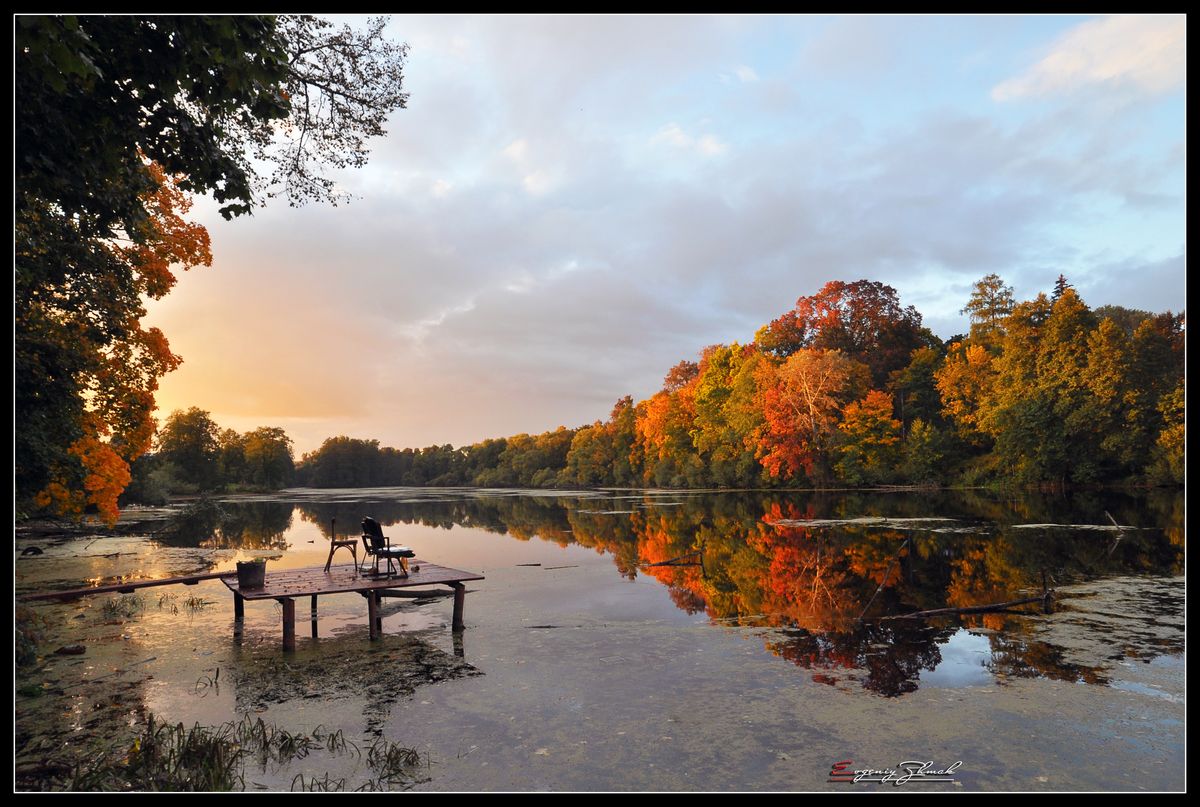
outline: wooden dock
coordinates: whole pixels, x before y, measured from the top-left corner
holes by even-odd
[[[353,566],[332,567],[327,573],[323,567],[288,569],[267,573],[263,587],[254,589],[240,589],[236,575],[219,578],[234,594],[235,618],[235,633],[239,631],[244,617],[245,601],[276,600],[283,606],[282,627],[283,649],[295,649],[295,598],[309,596],[311,601],[311,628],[313,637],[317,636],[317,602],[320,595],[354,592],[361,594],[367,601],[370,638],[374,640],[382,636],[381,597],[390,595],[390,590],[432,585],[447,585],[454,591],[453,629],[455,633],[464,630],[463,614],[465,602],[466,582],[485,579],[482,575],[414,560],[408,576],[359,574]]]

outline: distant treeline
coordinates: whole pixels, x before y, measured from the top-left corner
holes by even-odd
[[[121,503],[162,504],[173,494],[190,494],[234,490],[277,490],[294,484],[295,468],[292,441],[281,427],[263,427],[242,434],[232,429],[221,429],[208,412],[194,407],[172,412],[158,431],[155,451],[139,457],[131,466],[131,480],[121,497]]]
[[[446,445],[418,449],[381,447],[378,441],[333,437],[295,466],[294,484],[315,487],[466,485],[493,487],[810,487],[993,482],[1182,484],[1184,436],[1184,315],[1156,314],[1113,306],[1090,310],[1062,275],[1051,293],[1019,304],[999,276],[989,275],[977,283],[962,312],[970,315],[970,333],[943,342],[927,329],[913,306],[901,307],[895,289],[875,281],[833,282],[759,330],[750,344],[710,345],[695,362],[683,361],[669,371],[659,392],[636,405],[628,395],[617,402],[607,420],[578,428],[489,440],[458,448]]]

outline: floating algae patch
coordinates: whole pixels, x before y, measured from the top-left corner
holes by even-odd
[[[838,519],[774,519],[771,523],[784,526],[801,527],[820,527],[863,526],[902,529],[908,528],[919,529],[924,525],[958,521],[957,519],[941,517],[903,518],[868,516],[854,518]]]
[[[1035,638],[1062,649],[1065,656],[1075,663],[1097,667],[1109,667],[1115,662],[1134,660],[1148,662],[1156,657],[1182,654],[1185,650],[1185,579],[1122,576],[1062,587],[1058,590],[1059,605],[1054,614],[1031,620],[1028,629]]]

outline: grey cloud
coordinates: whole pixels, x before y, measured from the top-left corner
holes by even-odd
[[[1181,149],[1156,163],[1133,155],[1121,137],[1128,110],[1072,111],[1056,107],[1014,124],[943,108],[887,130],[836,110],[798,109],[802,95],[767,75],[715,105],[705,127],[730,145],[718,159],[641,148],[671,119],[698,133],[697,120],[672,111],[680,79],[699,68],[745,63],[735,48],[747,21],[689,18],[606,18],[426,19],[421,40],[444,50],[410,73],[413,104],[397,116],[366,170],[345,175],[345,184],[363,197],[344,207],[266,208],[248,222],[210,221],[220,283],[181,285],[175,319],[162,323],[173,344],[198,357],[179,372],[252,390],[255,366],[279,356],[271,388],[284,395],[293,375],[324,387],[314,396],[308,433],[353,433],[396,445],[458,443],[604,418],[616,397],[651,395],[670,366],[715,342],[748,341],[756,329],[831,279],[874,279],[893,284],[942,337],[966,329],[960,309],[974,281],[993,270],[1022,290],[1042,287],[1066,267],[1088,267],[1072,279],[1093,306],[1112,301],[1145,309],[1177,305],[1183,259],[1140,268],[1129,261],[1087,261],[1051,227],[1076,220],[1092,195],[1109,195],[1131,205],[1170,204]],[[544,170],[558,184],[539,196],[521,183],[531,170]],[[265,309],[282,324],[265,334],[245,325]],[[522,165],[502,153],[518,137],[527,141]],[[430,192],[439,179],[453,184],[441,198]],[[460,55],[446,50],[456,34],[466,42]]]

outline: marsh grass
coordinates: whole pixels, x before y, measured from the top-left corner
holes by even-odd
[[[38,645],[43,640],[48,628],[48,623],[44,616],[27,607],[19,606],[15,609],[14,616],[15,640],[14,645],[14,660],[17,667],[21,668],[33,666],[38,660]]]
[[[194,690],[203,697],[211,691],[215,694],[219,694],[219,689],[220,667],[217,666],[213,675],[204,674],[199,678],[194,686]]]
[[[106,619],[130,619],[145,611],[146,601],[142,595],[133,594],[107,600],[102,607],[102,613]]]
[[[38,789],[63,789],[79,791],[225,791],[246,789],[246,765],[255,764],[262,770],[308,757],[314,751],[322,750],[334,756],[363,756],[362,748],[338,730],[330,732],[320,725],[311,732],[290,732],[251,716],[215,727],[167,723],[150,715],[144,728],[129,747],[68,766],[44,766],[45,772],[60,772],[50,780],[35,783]],[[418,751],[384,740],[377,740],[367,752],[368,761],[375,775],[356,790],[385,790],[395,785],[410,785],[421,780],[414,774],[423,759]],[[349,788],[346,778],[299,774],[292,780],[291,789],[305,791],[343,791]],[[208,680],[215,686],[219,671]]]
[[[332,779],[327,772],[322,779],[315,776],[308,778],[302,773],[295,776],[290,786],[292,791],[313,792],[340,792],[346,789],[346,778]]]
[[[368,749],[367,762],[375,772],[379,785],[406,784],[413,783],[416,779],[414,772],[422,764],[422,758],[418,750],[380,738]]]
[[[200,597],[190,596],[184,602],[184,607],[191,613],[195,613],[204,609],[214,603]]]

